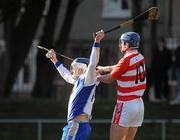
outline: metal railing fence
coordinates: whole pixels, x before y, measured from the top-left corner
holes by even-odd
[[[64,119],[0,119],[0,124],[11,124],[15,123],[20,124],[26,123],[27,124],[37,124],[37,140],[42,140],[42,134],[43,136],[42,130],[43,124],[51,124],[66,123],[66,120]],[[170,120],[166,119],[145,119],[143,123],[153,124],[153,123],[162,125],[161,126],[161,140],[166,140],[166,128],[167,123],[174,123],[178,124],[180,123],[180,119],[174,119]],[[91,123],[98,124],[106,124],[111,123],[111,120],[109,119],[95,119],[91,121]]]

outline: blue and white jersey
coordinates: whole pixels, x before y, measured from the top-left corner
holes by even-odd
[[[85,79],[82,75],[76,82],[73,88],[72,92],[70,96],[68,108],[68,121],[72,119],[78,115],[82,114],[86,114],[90,117],[91,117],[91,113],[93,105],[95,99],[95,95],[96,83],[92,84],[93,85],[86,86],[84,85]]]
[[[58,61],[55,65],[58,71],[64,79],[65,81],[69,83],[74,84],[69,100],[68,106],[68,110],[67,121],[69,121],[76,117],[77,116],[83,114],[87,114],[91,119],[91,114],[95,97],[95,89],[99,82],[97,82],[96,71],[96,67],[99,60],[99,54],[100,48],[99,43],[94,43],[92,49],[90,58],[90,62],[85,73],[82,75],[76,80],[74,80],[71,76],[70,71],[66,69],[60,61]]]

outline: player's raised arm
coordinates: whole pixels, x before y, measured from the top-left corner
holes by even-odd
[[[62,62],[57,59],[56,53],[52,48],[46,55],[46,57],[50,59],[53,63],[60,74],[65,81],[71,84],[74,84],[75,80],[73,79],[69,70],[63,66]]]
[[[90,60],[87,70],[85,74],[85,84],[90,84],[94,83],[95,80],[96,82],[96,67],[99,61],[100,49],[100,42],[104,37],[104,31],[102,30],[96,33],[96,37],[94,38],[94,42],[92,48],[91,54],[90,56]]]

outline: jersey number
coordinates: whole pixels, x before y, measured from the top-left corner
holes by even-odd
[[[145,64],[141,63],[140,64],[136,66],[136,77],[135,84],[138,84],[138,82],[143,82],[145,79],[145,70],[144,65]],[[138,79],[139,76],[139,81]]]

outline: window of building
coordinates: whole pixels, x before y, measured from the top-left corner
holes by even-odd
[[[129,0],[103,0],[103,6],[102,17],[105,18],[127,18],[131,16],[131,1]]]

